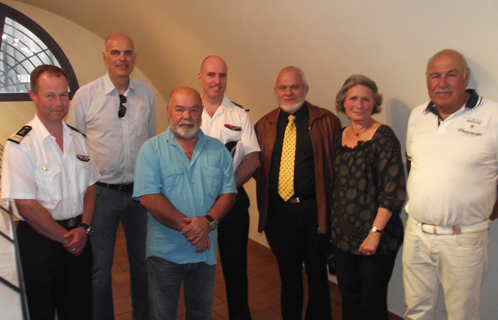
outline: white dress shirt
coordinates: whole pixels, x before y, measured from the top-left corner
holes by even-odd
[[[1,198],[6,200],[21,199],[34,199],[49,211],[55,220],[63,220],[73,218],[83,213],[85,193],[88,187],[94,184],[100,176],[93,160],[89,155],[84,136],[80,133],[69,128],[63,123],[63,153],[54,139],[36,115],[35,118],[27,124],[33,128],[18,144],[8,140],[5,149],[3,158]]]
[[[100,181],[105,183],[114,184],[130,183],[134,181],[134,171],[136,159],[139,149],[146,140],[155,135],[156,115],[154,97],[151,89],[146,85],[130,78],[129,87],[124,94],[127,98],[127,102],[123,104],[127,109],[125,116],[121,118],[117,117],[120,104],[119,94],[107,73],[102,77],[82,86],[74,95],[68,115],[67,123],[77,128],[87,136],[87,143],[90,154],[94,159],[102,177]]]
[[[229,141],[239,141],[236,152],[233,156],[233,166],[235,171],[247,154],[254,152],[259,152],[260,148],[258,143],[253,124],[246,110],[240,107],[235,105],[225,95],[222,103],[218,108],[212,118],[209,115],[206,110],[203,109],[201,129],[207,135],[216,138],[225,144]]]

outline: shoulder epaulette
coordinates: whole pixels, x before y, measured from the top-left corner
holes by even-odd
[[[244,107],[237,103],[233,101],[231,101],[234,105],[241,108],[247,112],[251,111],[249,109],[245,109]]]
[[[7,140],[15,143],[20,144],[21,140],[32,130],[32,127],[27,125],[25,125],[16,133],[7,139]]]
[[[66,124],[69,128],[79,133],[85,137],[86,139],[86,134],[85,134],[81,132],[76,128],[70,125]]]

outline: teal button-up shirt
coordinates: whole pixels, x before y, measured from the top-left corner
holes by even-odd
[[[206,215],[214,204],[219,195],[227,193],[236,193],[231,157],[225,147],[219,140],[205,136],[200,129],[199,138],[194,150],[191,161],[187,158],[180,144],[176,141],[169,127],[168,130],[148,140],[139,151],[135,170],[134,199],[139,200],[142,195],[161,193],[170,201],[175,208],[187,217],[197,217]],[[180,232],[167,227],[157,221],[153,216],[149,214],[147,236],[147,257],[154,256],[179,264],[203,262],[212,265],[216,264],[217,238],[217,231],[210,232],[211,249],[199,254],[195,252],[196,247],[190,244]]]

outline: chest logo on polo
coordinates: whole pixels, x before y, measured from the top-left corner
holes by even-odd
[[[467,118],[464,127],[458,128],[458,131],[468,136],[470,136],[477,137],[482,136],[481,127],[482,120],[477,118]]]

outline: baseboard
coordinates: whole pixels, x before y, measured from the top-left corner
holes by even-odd
[[[272,253],[271,249],[260,243],[252,239],[249,239],[248,243],[248,247],[259,251],[265,254],[272,254]],[[340,295],[340,292],[336,281],[331,281],[333,280],[329,279],[329,286],[331,287],[332,291]],[[401,320],[404,319],[400,316],[391,312],[389,312],[389,320]]]

